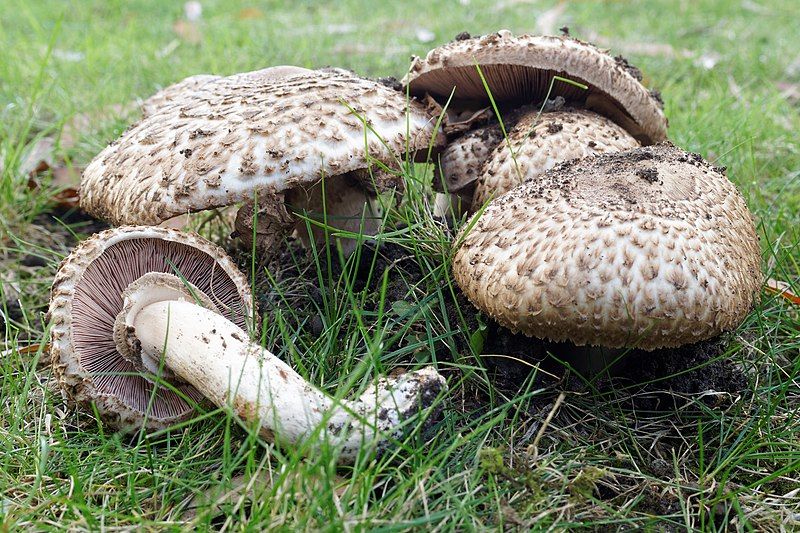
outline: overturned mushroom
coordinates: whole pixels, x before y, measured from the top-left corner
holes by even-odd
[[[623,152],[596,156],[561,164],[533,181],[525,183],[489,203],[472,228],[466,229],[454,258],[453,271],[458,284],[473,303],[504,326],[533,337],[613,348],[625,347],[651,350],[697,342],[735,328],[745,317],[757,300],[761,281],[759,244],[751,215],[740,193],[721,171],[695,156],[667,143]]]
[[[161,429],[192,417],[194,404],[206,398],[219,407],[229,408],[246,422],[261,423],[261,434],[285,446],[313,436],[341,447],[341,460],[353,460],[362,449],[368,451],[387,446],[387,438],[401,436],[405,420],[430,407],[445,386],[443,378],[430,367],[379,382],[355,401],[336,401],[320,392],[268,351],[249,341],[245,328],[253,313],[247,282],[221,250],[198,236],[152,227],[124,227],[103,232],[84,242],[62,263],[53,285],[50,309],[53,369],[68,396],[82,406],[94,405],[102,420],[123,431]]]
[[[349,231],[361,229],[361,218],[366,214],[364,234],[374,230],[380,220],[377,208],[370,211],[376,192],[403,185],[399,170],[406,156],[424,155],[429,147],[439,146],[443,140],[435,129],[435,121],[420,103],[384,85],[338,71],[309,71],[290,66],[204,81],[183,94],[169,91],[169,98],[95,158],[83,174],[81,205],[89,212],[117,224],[157,224],[177,215],[254,200],[269,206],[263,216],[286,211],[269,222],[266,234],[256,221],[255,236],[265,250],[298,222],[295,213],[308,212],[316,237],[322,236],[324,224]],[[252,235],[251,217],[242,216],[237,231],[246,238]],[[301,221],[301,236],[305,235],[305,221]],[[332,201],[322,203],[323,195]]]
[[[460,36],[454,41],[431,50],[425,58],[415,58],[403,82],[413,96],[428,95],[442,104],[449,101],[448,113],[462,115],[484,108],[494,101],[509,131],[514,124],[513,112],[523,106],[532,105],[541,110],[565,105],[572,108],[589,110],[609,119],[622,128],[640,144],[648,145],[666,139],[667,123],[658,94],[647,90],[641,83],[641,73],[621,57],[615,58],[592,45],[567,36],[551,36],[513,35],[506,29],[496,33],[476,38]],[[462,199],[468,192],[469,178],[454,182]],[[442,160],[443,174],[453,173],[445,167],[458,163]],[[491,152],[500,140],[494,140],[494,144],[487,143],[487,150]]]

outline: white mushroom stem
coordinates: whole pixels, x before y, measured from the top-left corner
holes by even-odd
[[[381,220],[381,210],[375,195],[368,191],[352,177],[342,176],[331,176],[307,188],[298,187],[285,193],[287,203],[293,212],[299,215],[304,215],[311,221],[301,218],[294,227],[305,246],[310,248],[309,227],[314,241],[319,244],[327,242],[327,238],[331,233],[342,232],[372,236],[379,232]],[[357,243],[355,238],[339,238],[345,257],[355,250]]]
[[[369,452],[386,448],[390,439],[402,437],[404,421],[432,404],[438,393],[445,388],[444,379],[431,367],[405,374],[395,379],[382,379],[355,401],[335,400],[319,391],[273,354],[250,341],[244,331],[220,315],[192,302],[181,300],[166,300],[139,307],[134,316],[125,317],[141,347],[142,355],[159,360],[174,374],[192,385],[217,406],[230,409],[245,422],[259,422],[263,436],[284,445],[292,445],[312,437],[341,447],[340,461],[352,462],[362,450]]]

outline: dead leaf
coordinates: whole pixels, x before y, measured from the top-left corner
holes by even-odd
[[[193,22],[181,19],[174,23],[173,30],[182,41],[191,44],[199,44],[202,40],[202,34],[197,24]]]
[[[771,278],[766,281],[765,288],[766,292],[779,295],[790,302],[796,305],[800,305],[800,296],[791,291],[790,285],[788,283]]]
[[[780,90],[780,95],[788,101],[792,105],[800,105],[800,84],[782,81],[776,83],[777,88]]]
[[[535,29],[535,33],[543,35],[555,35],[559,25],[559,19],[561,19],[566,9],[566,3],[561,2],[552,8],[545,11],[536,18]]]
[[[199,1],[195,0],[191,0],[191,1],[184,3],[184,15],[186,20],[190,22],[196,22],[200,20],[202,16],[202,5]]]
[[[240,10],[237,14],[237,18],[241,20],[259,19],[264,17],[263,12],[259,8],[255,7],[247,7]]]
[[[27,153],[25,157],[20,164],[19,169],[20,174],[31,176],[44,172],[51,167],[54,161],[54,157],[55,139],[51,137],[42,137],[36,141]]]

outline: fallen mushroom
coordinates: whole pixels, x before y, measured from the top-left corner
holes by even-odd
[[[609,119],[622,128],[640,144],[647,145],[667,139],[667,123],[658,94],[647,90],[641,83],[641,73],[621,57],[614,58],[592,45],[567,36],[515,36],[505,29],[493,34],[472,38],[462,34],[454,41],[431,50],[425,58],[413,58],[409,71],[402,81],[411,94],[420,97],[427,95],[443,105],[448,102],[448,115],[464,115],[495,103],[509,131],[514,124],[513,114],[522,106],[532,105],[539,110],[547,111],[550,103],[594,112]],[[450,193],[459,193],[462,201],[474,184],[469,177],[444,184],[451,186]],[[502,139],[488,138],[482,152],[491,153]],[[452,159],[442,162],[444,176],[455,172],[445,168],[449,164],[459,165]],[[478,179],[484,172],[478,171],[473,179]],[[473,160],[469,165],[475,167]]]
[[[757,300],[761,283],[760,249],[752,217],[741,194],[722,172],[697,156],[667,143],[567,162],[489,202],[479,219],[463,230],[453,263],[454,278],[473,304],[507,328],[534,337],[583,345],[651,350],[663,347],[674,347],[711,338],[738,326]]]
[[[560,162],[610,152],[622,151],[638,147],[639,143],[623,129],[607,118],[587,110],[567,108],[563,110],[541,113],[532,109],[523,114],[508,133],[507,141],[498,144],[490,155],[485,157],[474,186],[471,211],[476,212],[491,198],[499,196],[520,184],[534,179]]]
[[[298,221],[297,214],[308,214],[315,238],[322,239],[328,225],[348,232],[370,234],[380,225],[380,211],[373,199],[377,193],[403,185],[399,170],[407,153],[412,158],[443,142],[435,127],[436,122],[419,102],[381,84],[341,71],[310,71],[293,67],[276,67],[260,71],[201,81],[185,93],[167,88],[168,98],[101,153],[89,165],[83,175],[81,205],[86,211],[117,224],[157,224],[181,214],[256,200],[260,209],[249,208],[238,220],[236,231],[246,240],[254,235],[263,253],[271,251],[275,242],[297,225],[301,237],[308,235],[305,219]],[[253,212],[266,224],[253,228]]]
[[[155,227],[123,227],[99,233],[78,246],[62,264],[54,282],[49,312],[51,324],[51,357],[55,373],[67,396],[84,407],[93,406],[106,423],[123,431],[163,429],[193,416],[195,403],[205,400],[232,411],[247,423],[259,423],[263,437],[286,446],[305,439],[315,438],[340,447],[342,461],[389,446],[389,439],[402,436],[408,418],[426,411],[445,387],[444,379],[430,367],[393,378],[381,379],[355,401],[334,400],[312,386],[282,361],[250,340],[244,328],[253,313],[248,284],[222,250],[197,236]]]

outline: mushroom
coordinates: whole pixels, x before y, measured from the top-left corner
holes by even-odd
[[[462,230],[453,263],[454,278],[471,302],[506,328],[534,337],[611,348],[637,348],[648,350],[697,342],[737,327],[758,299],[761,281],[759,244],[751,215],[740,193],[718,168],[667,143],[658,145],[567,162],[489,202],[479,219]]]
[[[474,129],[458,137],[448,144],[441,154],[439,165],[441,177],[434,182],[434,188],[437,192],[434,216],[445,217],[451,209],[455,215],[469,210],[475,190],[475,183],[479,178],[484,163],[489,157],[494,148],[502,139],[502,131],[498,123]],[[446,190],[449,194],[443,194]]]
[[[449,101],[448,114],[463,114],[494,104],[503,117],[522,106],[535,105],[540,111],[565,104],[570,107],[589,110],[606,117],[621,127],[643,146],[667,139],[667,122],[662,109],[663,105],[657,92],[649,92],[641,83],[641,72],[621,57],[612,58],[609,54],[592,45],[567,36],[552,36],[514,35],[506,29],[486,36],[471,38],[463,33],[454,41],[431,50],[425,58],[414,57],[409,71],[402,81],[411,94],[420,97],[425,94],[443,104]],[[487,151],[493,150],[499,140],[493,144],[487,143]],[[441,172],[446,175],[451,173],[444,167]],[[505,123],[507,131],[514,124]]]
[[[166,89],[172,96],[100,153],[88,166],[82,178],[82,208],[115,224],[157,224],[181,214],[251,201],[268,206],[263,216],[281,212],[267,225],[271,233],[263,234],[256,223],[256,238],[265,252],[298,222],[295,214],[323,205],[321,198],[346,199],[345,203],[325,202],[323,210],[309,213],[317,238],[324,234],[322,225],[359,230],[366,203],[371,205],[376,193],[403,184],[399,172],[405,155],[418,156],[443,143],[432,118],[420,103],[384,85],[339,71],[309,71],[292,67],[281,67],[206,81],[178,94]],[[251,217],[241,216],[237,230],[241,236],[252,236]],[[371,233],[380,223],[378,215],[366,219],[364,233]]]
[[[506,142],[499,143],[489,156],[485,157],[475,183],[471,211],[476,211],[491,198],[499,196],[523,182],[534,179],[560,162],[608,152],[622,151],[638,147],[639,143],[623,129],[607,118],[587,110],[567,108],[542,114],[536,110],[528,110],[509,132]]]
[[[78,246],[62,264],[53,283],[49,313],[51,324],[51,356],[55,374],[68,397],[84,406],[94,406],[103,421],[123,431],[163,429],[193,416],[195,403],[208,399],[218,407],[230,409],[247,423],[260,423],[263,437],[287,446],[312,437],[341,446],[341,461],[351,461],[361,452],[388,447],[388,439],[401,436],[407,419],[429,408],[445,386],[443,378],[430,367],[389,379],[382,379],[355,401],[334,400],[305,381],[285,363],[250,340],[244,328],[253,314],[248,283],[221,249],[197,236],[163,228],[128,226],[99,233]]]

